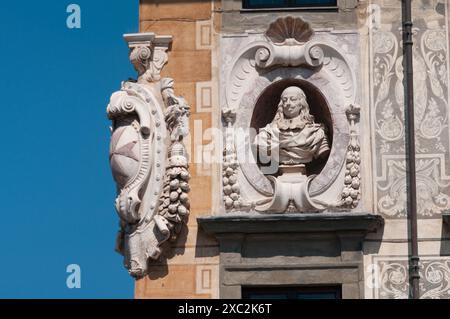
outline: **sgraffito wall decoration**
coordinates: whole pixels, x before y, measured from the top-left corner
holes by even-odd
[[[413,55],[416,150],[418,209],[419,218],[440,218],[441,212],[450,208],[449,139],[448,110],[448,37],[446,11],[440,10],[435,0],[426,7],[421,1],[414,1]],[[381,8],[380,20],[369,28],[371,81],[372,124],[374,168],[376,172],[375,182],[375,209],[386,218],[406,218],[406,176],[405,147],[405,123],[401,18],[399,4],[389,1],[379,1],[372,4]]]
[[[375,299],[409,299],[408,260],[404,257],[373,257],[373,266],[373,286]],[[427,256],[422,258],[420,270],[421,279],[420,288],[420,299],[450,299],[450,257]]]
[[[385,218],[384,231],[367,246],[374,247],[377,240],[379,246],[369,252],[371,256],[366,259],[366,296],[378,299],[398,299],[409,298],[409,269],[407,191],[407,169],[405,140],[406,134],[404,100],[404,82],[401,2],[392,0],[365,1],[361,9],[361,25],[367,26],[368,48],[367,56],[368,60],[370,103],[370,119],[372,142],[373,184],[373,210]],[[412,4],[413,28],[414,111],[415,119],[417,194],[417,205],[420,263],[420,298],[446,299],[450,297],[450,259],[445,243],[448,236],[442,221],[442,213],[450,209],[450,171],[449,84],[449,20],[447,0],[414,0]]]

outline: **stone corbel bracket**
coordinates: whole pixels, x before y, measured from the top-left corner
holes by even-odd
[[[160,80],[160,73],[165,64],[167,63],[168,59],[167,51],[171,49],[172,36],[158,36],[153,33],[140,33],[138,34],[125,34],[123,38],[127,41],[130,50],[129,57],[131,62],[138,73],[138,81],[144,81],[151,82]]]
[[[169,240],[175,240],[186,220],[189,213],[188,184],[189,178],[187,153],[182,140],[189,132],[188,122],[189,106],[183,98],[175,95],[172,79],[160,78],[160,73],[167,60],[167,52],[170,48],[171,36],[157,36],[153,33],[142,34],[127,34],[123,36],[130,46],[130,60],[138,73],[138,81],[123,82],[121,90],[112,94],[107,110],[108,117],[112,122],[112,130],[110,152],[110,162],[113,176],[117,184],[116,210],[120,218],[120,230],[117,237],[116,250],[124,255],[124,265],[133,277],[141,277],[147,274],[149,261],[158,259],[163,251],[163,244]]]

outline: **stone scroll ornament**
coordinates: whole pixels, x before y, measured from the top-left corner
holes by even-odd
[[[314,212],[329,210],[349,210],[357,207],[361,197],[360,188],[360,150],[358,128],[360,108],[356,100],[356,79],[350,63],[331,34],[314,38],[314,31],[305,20],[288,16],[278,19],[271,24],[264,35],[251,39],[238,50],[229,66],[222,111],[225,135],[223,174],[223,198],[226,211],[254,210],[262,213],[267,212],[281,213]],[[257,137],[248,137],[244,143],[237,143],[232,133],[233,129],[248,129],[252,124],[252,112],[265,112],[261,109],[255,110],[260,95],[283,82],[287,84],[274,97],[275,116],[266,126],[258,127]],[[333,132],[329,132],[327,127],[309,112],[318,106],[308,90],[313,90],[322,96],[331,117]],[[269,173],[263,171],[257,161],[246,160],[249,148],[253,148],[259,160],[265,163],[279,163],[277,171]],[[320,160],[326,161],[319,174],[307,173],[307,165]]]
[[[112,131],[110,147],[110,163],[118,194],[114,205],[120,218],[120,229],[117,237],[116,250],[124,256],[124,265],[132,276],[138,278],[148,274],[149,261],[159,259],[167,243],[176,239],[189,215],[189,183],[188,158],[183,139],[189,132],[188,118],[190,109],[184,98],[174,95],[173,80],[168,78],[161,78],[160,71],[168,60],[167,52],[173,39],[169,36],[158,36],[152,33],[124,35],[130,49],[130,60],[138,73],[138,81],[124,81],[120,90],[112,94],[106,113],[112,122]]]

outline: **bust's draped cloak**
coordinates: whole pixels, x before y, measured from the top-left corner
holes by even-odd
[[[309,124],[301,123],[293,123],[284,119],[269,124],[260,129],[259,133],[255,138],[254,144],[258,147],[258,154],[260,162],[264,164],[274,160],[282,164],[292,165],[309,163],[315,158],[319,157],[330,150],[328,141],[323,124],[319,124],[313,123]]]

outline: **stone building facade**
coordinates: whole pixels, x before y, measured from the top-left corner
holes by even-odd
[[[124,35],[130,47],[130,59],[138,73],[137,80],[124,82],[120,91],[113,93],[107,112],[113,124],[110,160],[118,191],[115,207],[122,219],[116,249],[125,255],[125,265],[136,279],[135,298],[241,298],[293,291],[302,294],[332,295],[337,298],[409,298],[410,231],[407,210],[407,163],[405,143],[406,132],[401,0],[358,0],[314,1],[307,6],[295,7],[295,1],[268,8],[257,7],[262,1],[221,0],[140,0],[140,34]],[[420,294],[421,298],[450,298],[450,236],[446,212],[450,207],[449,51],[449,4],[447,0],[413,0],[413,53]],[[272,149],[269,157],[276,166],[262,164],[255,138],[265,131],[271,137],[270,146],[279,145],[279,154]],[[288,116],[291,103],[310,110],[305,121]],[[291,87],[300,88],[301,93],[287,93]]]

